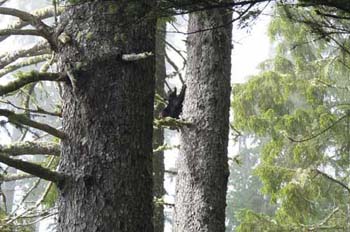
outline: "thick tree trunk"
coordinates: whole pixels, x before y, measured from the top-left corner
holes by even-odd
[[[153,205],[152,182],[152,134],[154,87],[154,57],[133,61],[123,61],[122,54],[154,52],[155,19],[150,19],[148,13],[154,1],[146,0],[131,1],[127,0],[105,1],[100,0],[75,5],[62,14],[62,23],[66,25],[63,31],[72,39],[62,46],[59,51],[61,68],[70,72],[72,81],[64,86],[63,128],[69,139],[62,140],[62,151],[60,171],[69,176],[61,188],[59,203],[59,216],[58,231],[101,232],[128,232],[153,231],[152,218]]]
[[[164,186],[164,151],[159,151],[153,154],[153,176],[154,184],[153,188],[154,196],[156,199],[154,209],[154,232],[164,232],[164,206],[161,201],[165,193]],[[166,75],[165,58],[165,37],[166,23],[159,21],[157,27],[158,29],[156,35],[156,69],[155,73],[156,83],[156,93],[163,97],[165,96],[164,89],[164,84]],[[154,149],[164,144],[164,133],[163,129],[159,128],[154,131],[153,138],[153,145]],[[156,117],[159,115],[163,108],[161,107],[156,107],[154,113]]]
[[[195,13],[190,15],[188,32],[192,32],[210,28],[218,28],[213,30],[191,34],[188,38],[188,67],[186,83],[188,88],[186,94],[183,115],[185,119],[193,123],[191,127],[183,128],[181,135],[181,146],[178,161],[178,171],[176,187],[175,218],[175,231],[180,232],[208,231],[215,232],[225,231],[225,201],[227,185],[227,179],[229,174],[227,160],[228,133],[229,129],[230,87],[231,51],[231,30],[230,22],[232,14],[224,9]]]

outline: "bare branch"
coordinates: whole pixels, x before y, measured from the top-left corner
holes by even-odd
[[[52,51],[51,58],[44,63],[39,70],[41,72],[47,72],[47,71],[51,65],[55,62],[56,58],[55,60],[55,53],[53,52]]]
[[[38,17],[40,20],[48,18],[55,16],[55,11],[54,7],[47,7],[42,9],[36,10],[30,13]],[[11,29],[20,29],[30,24],[26,21],[20,20],[17,21],[7,26],[6,28]],[[63,7],[57,7],[57,14],[60,15],[63,11]],[[9,36],[0,36],[0,42],[4,40]]]
[[[237,140],[241,135],[242,137],[242,132],[241,132],[237,129],[236,129],[234,125],[230,123],[230,129],[234,131],[235,132],[231,134],[234,136],[233,139],[234,141],[238,141]]]
[[[57,212],[49,213],[47,210],[39,214],[26,216],[19,218],[21,219],[26,218],[24,219],[32,218],[36,218],[36,219],[29,222],[23,223],[19,223],[21,224],[16,223],[15,227],[26,227],[34,225],[48,218],[58,214]]]
[[[11,216],[15,215],[17,211],[19,208],[29,196],[38,186],[40,184],[41,180],[39,177],[25,193],[22,197],[22,198],[13,208],[11,214]],[[55,160],[54,157],[50,157],[49,161],[48,162],[45,166],[46,167],[50,167],[51,165],[54,161]]]
[[[38,36],[42,36],[38,30],[32,29],[4,29],[0,30],[0,36],[4,36],[19,35],[25,35]]]
[[[0,195],[2,199],[2,203],[4,206],[4,211],[7,212],[8,208],[7,207],[6,196],[3,191],[0,191]]]
[[[338,19],[346,20],[350,20],[350,17],[344,16],[345,15],[334,14],[326,13],[318,11],[316,11],[316,14],[326,17],[328,17]]]
[[[344,183],[338,180],[323,172],[317,169],[315,171],[319,174],[320,174],[329,180],[331,180],[331,181],[336,183],[341,186],[350,193],[350,188]]]
[[[296,139],[289,137],[287,138],[292,142],[296,142],[300,143],[308,141],[313,139],[323,134],[332,128],[338,123],[342,120],[347,117],[349,117],[349,115],[344,115],[338,119],[331,124],[331,125],[324,129],[320,131],[320,132],[303,139]]]
[[[23,21],[28,23],[37,29],[41,36],[45,38],[53,48],[57,48],[56,43],[53,39],[53,29],[49,26],[42,22],[39,17],[36,16],[27,12],[19,10],[12,8],[0,7],[0,14],[9,15],[14,16],[19,18]]]
[[[166,144],[164,144],[157,147],[158,148],[153,149],[153,154],[155,154],[159,152],[162,152],[166,150],[178,149],[179,147],[179,145],[173,145],[173,146]]]
[[[11,54],[5,53],[4,55],[0,55],[0,69],[1,69],[15,61],[20,58],[27,57],[28,57],[45,53],[47,54],[50,53],[49,46],[49,44],[45,42],[41,42],[28,49],[21,50]]]
[[[60,174],[59,173],[43,167],[37,164],[35,164],[25,161],[17,159],[10,158],[10,157],[3,154],[0,154],[0,162],[1,162],[7,165],[22,171],[33,175],[46,180],[51,181],[57,184],[59,184],[63,182],[64,176]]]
[[[189,122],[182,120],[177,119],[169,117],[164,117],[166,118],[155,119],[153,123],[154,124],[154,128],[161,128],[174,129],[178,129],[185,126],[189,126],[187,127],[194,125],[190,122]]]
[[[46,54],[43,55],[35,56],[25,60],[17,63],[13,65],[9,65],[4,68],[0,70],[0,77],[1,77],[9,73],[24,67],[39,63],[47,60],[52,57],[50,56],[52,55]]]
[[[2,178],[4,179],[1,179],[2,181],[7,182],[20,180],[32,178],[37,177],[29,174],[18,174],[16,175],[7,175]]]
[[[166,52],[165,57],[166,59],[169,64],[174,68],[175,72],[176,73],[177,73],[182,84],[183,85],[185,84],[184,80],[182,76],[181,72],[175,63],[175,62],[172,61],[167,54]]]
[[[13,144],[5,145],[0,145],[0,154],[5,153],[10,156],[15,156],[24,155],[31,154],[29,155],[40,154],[46,154],[50,155],[59,156],[60,154],[60,145],[56,143],[42,142],[32,142],[26,141],[28,142],[11,143]]]
[[[1,0],[0,2],[0,6],[7,2],[9,0]]]
[[[40,123],[32,120],[27,117],[26,115],[22,114],[17,114],[9,110],[4,109],[0,109],[0,115],[3,116],[7,117],[9,122],[17,124],[21,124],[35,128],[46,132],[52,135],[61,139],[65,139],[67,137],[66,136],[63,132],[56,129],[46,124]]]
[[[177,175],[177,171],[175,170],[165,170],[164,172],[169,174],[172,175]]]
[[[122,56],[122,60],[127,61],[135,61],[148,58],[148,57],[153,56],[153,53],[151,52],[142,52],[144,53],[140,53],[136,54],[135,53],[127,54],[123,54]]]
[[[27,73],[21,74],[21,76],[17,79],[11,82],[4,86],[0,86],[0,96],[2,96],[9,93],[17,90],[26,85],[34,82],[43,81],[56,81],[60,79],[60,75],[56,73],[51,73],[45,72],[47,73],[41,73],[36,71],[32,71]]]
[[[44,192],[38,200],[36,201],[35,205],[18,214],[14,215],[14,217],[13,218],[9,218],[6,222],[6,223],[1,226],[0,225],[0,229],[1,229],[5,226],[12,223],[18,219],[22,218],[27,216],[28,214],[33,212],[33,210],[37,209],[40,204],[42,203],[49,192],[52,185],[52,182],[49,182],[46,187]]]
[[[184,1],[186,2],[178,1],[165,1],[164,5],[160,4],[160,10],[159,14],[164,13],[162,14],[166,14],[163,16],[168,16],[169,14],[174,15],[180,15],[185,14],[202,11],[209,10],[226,8],[231,9],[234,7],[242,7],[248,5],[257,4],[266,2],[270,2],[273,0],[253,0],[231,1],[222,1],[219,0],[215,1]],[[178,10],[174,12],[174,9]]]
[[[321,221],[318,226],[321,226],[326,224],[335,214],[336,213],[339,211],[339,207],[336,207],[328,216],[324,218],[325,219]]]
[[[315,6],[315,7],[323,5],[324,6],[331,7],[342,10],[342,11],[349,12],[350,10],[350,4],[345,2],[341,0],[331,0],[333,1],[325,0],[311,0],[304,3],[298,3],[299,7],[300,6],[306,7]]]
[[[175,208],[175,204],[171,203],[163,202],[162,204],[167,207],[173,208],[174,206]]]
[[[58,111],[53,112],[45,110],[40,107],[36,105],[36,109],[33,109],[21,107],[16,105],[8,100],[4,101],[5,100],[0,100],[0,103],[7,104],[15,108],[16,109],[23,110],[23,111],[32,113],[39,114],[49,115],[57,117],[62,117],[62,112]]]
[[[168,46],[180,56],[183,60],[183,68],[181,69],[184,69],[187,63],[187,61],[185,57],[183,55],[180,50],[179,50],[174,46],[170,43],[166,41],[165,42],[167,46]]]

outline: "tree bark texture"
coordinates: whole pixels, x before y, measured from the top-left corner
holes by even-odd
[[[225,231],[225,214],[227,181],[229,173],[227,159],[228,134],[229,130],[230,86],[231,52],[231,45],[232,27],[230,23],[232,14],[224,9],[217,9],[190,14],[188,30],[190,34],[187,41],[188,61],[188,66],[186,83],[187,89],[183,112],[184,119],[192,123],[192,126],[186,127],[181,130],[181,147],[177,164],[178,172],[176,186],[175,217],[174,230],[178,232],[210,231],[215,232]],[[193,33],[207,28],[216,28],[216,29]]]
[[[161,201],[165,193],[164,184],[164,172],[165,168],[164,163],[164,151],[158,151],[153,154],[153,194],[156,199],[154,207],[154,232],[164,232],[164,206]],[[157,25],[156,40],[156,67],[155,71],[156,87],[156,93],[165,98],[164,84],[166,75],[165,56],[165,38],[166,23],[159,20]],[[155,149],[160,146],[164,144],[164,132],[162,128],[158,128],[154,130],[153,139],[153,148]],[[158,117],[164,107],[160,105],[160,107],[155,108],[154,117]]]
[[[122,55],[136,53],[155,52],[155,20],[148,15],[155,1],[149,0],[135,0],[101,1],[103,0],[76,4],[65,11],[61,17],[64,32],[70,39],[59,47],[60,68],[71,73],[69,83],[64,84],[63,103],[63,130],[69,137],[63,140],[60,167],[60,171],[67,176],[64,184],[60,187],[58,232],[128,232],[153,231],[152,219],[153,211],[152,176],[152,144],[154,89],[154,56],[129,62],[121,59]]]

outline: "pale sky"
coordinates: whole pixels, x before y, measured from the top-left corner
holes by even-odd
[[[256,24],[250,29],[250,33],[241,30],[235,29],[233,31],[233,43],[234,47],[232,51],[232,66],[231,73],[232,71],[231,81],[234,83],[240,83],[245,82],[247,76],[257,74],[258,70],[257,67],[260,63],[268,58],[270,49],[269,43],[269,39],[267,33],[267,27],[271,17],[262,15],[258,20]]]

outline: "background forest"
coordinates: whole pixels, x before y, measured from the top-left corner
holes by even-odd
[[[260,231],[350,231],[350,101],[349,97],[350,71],[350,4],[346,1],[305,1],[238,1],[230,6],[231,1],[215,1],[202,5],[180,1],[186,8],[171,5],[164,9],[177,9],[170,12],[163,10],[157,22],[156,52],[153,148],[153,181],[154,231],[171,231],[173,225],[179,223],[174,218],[174,209],[177,203],[175,185],[182,186],[182,182],[175,182],[177,176],[186,179],[175,164],[176,158],[184,153],[181,137],[184,133],[183,128],[191,124],[184,119],[162,118],[158,115],[169,102],[169,95],[177,86],[178,94],[184,84],[191,86],[190,72],[194,54],[189,49],[187,37],[203,31],[185,32],[193,12],[222,8],[232,13],[229,24],[233,25],[232,54],[243,43],[238,36],[254,33],[254,29],[264,24],[262,17],[268,18],[269,22],[266,30],[270,39],[268,59],[261,61],[256,70],[242,70],[241,73],[256,73],[244,78],[243,82],[234,77],[239,67],[233,57],[232,64],[228,159],[230,174],[227,185],[225,230],[241,232]],[[60,175],[56,175],[59,166],[62,149],[59,139],[64,139],[62,117],[62,100],[64,91],[62,76],[57,76],[60,64],[52,45],[32,36],[27,21],[8,16],[0,15],[0,56],[0,171],[1,175],[0,204],[0,231],[67,231],[57,226],[60,201]],[[29,12],[50,26],[59,26],[61,13],[71,4],[79,5],[79,1],[26,1],[5,0],[0,2],[0,14],[4,14],[1,8],[9,7]],[[227,28],[227,22],[207,28],[214,35],[223,35],[216,29]],[[186,96],[184,114],[189,113],[186,104],[192,96]],[[126,38],[114,36],[115,40],[124,42]],[[237,54],[243,56],[254,57],[258,54]],[[84,178],[85,185],[95,180]],[[70,80],[72,89],[76,88],[74,81]],[[112,13],[115,8],[108,8]]]

